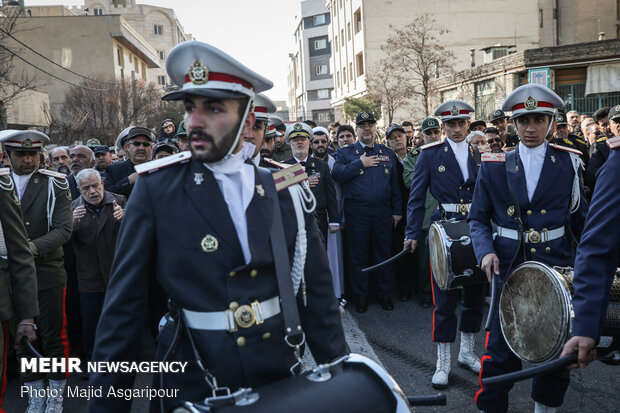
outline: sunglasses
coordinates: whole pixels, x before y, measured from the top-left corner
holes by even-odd
[[[151,146],[151,142],[145,141],[132,141],[131,144],[136,147],[142,146],[145,147],[149,147]]]
[[[501,143],[501,139],[499,138],[493,138],[491,139],[487,139],[487,143],[490,144],[494,142],[499,143]]]
[[[424,134],[428,136],[436,134],[440,134],[440,130],[438,129],[429,129],[431,130],[426,130],[425,129]]]
[[[326,144],[327,142],[327,140],[323,139],[314,139],[313,142],[313,144]]]

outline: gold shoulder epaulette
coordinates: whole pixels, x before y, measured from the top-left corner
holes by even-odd
[[[135,165],[135,169],[138,174],[151,173],[155,172],[163,168],[171,165],[188,161],[191,159],[191,151],[184,151],[179,153],[166,157],[160,159],[147,162],[139,165]]]
[[[38,171],[40,174],[49,176],[60,179],[66,179],[67,177],[65,174],[58,172],[46,169],[39,169]]]
[[[574,143],[568,139],[567,138],[563,138],[562,141],[567,144],[571,146],[574,146]]]
[[[443,144],[443,142],[441,141],[436,141],[438,142],[433,142],[422,146],[418,149],[422,150],[426,149]]]
[[[502,152],[498,153],[487,152],[481,154],[481,161],[486,162],[505,162],[505,158],[506,154]]]
[[[574,153],[581,156],[583,154],[578,150],[555,144],[548,144],[552,147],[556,149],[568,152]]]
[[[308,175],[306,174],[305,170],[300,163],[288,166],[283,169],[276,171],[272,173],[276,188],[277,191],[280,191],[296,184],[298,184],[308,179]]]
[[[10,175],[10,168],[0,168],[0,176],[5,176]]]
[[[598,143],[604,142],[609,138],[605,136],[603,137],[602,137],[596,140],[597,144]]]
[[[620,136],[618,136],[607,140],[607,144],[610,149],[616,149],[620,147]]]

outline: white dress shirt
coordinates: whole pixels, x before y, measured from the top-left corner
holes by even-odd
[[[212,171],[225,200],[239,240],[244,256],[247,265],[251,260],[251,255],[248,238],[246,210],[250,203],[255,191],[255,181],[254,166],[249,164],[245,163],[245,159],[250,159],[253,154],[255,146],[245,141],[241,151],[227,158],[214,163],[202,163],[206,168]]]
[[[547,141],[535,148],[529,148],[520,142],[519,145],[519,155],[523,164],[528,196],[528,199],[531,201],[538,183],[544,162],[547,146]]]
[[[464,140],[460,142],[455,142],[450,139],[447,139],[455,155],[458,164],[462,173],[465,182],[469,177],[468,166],[469,148],[469,144]]]
[[[16,175],[14,171],[12,171],[12,174],[15,185],[15,188],[20,202],[22,198],[26,187],[30,179],[34,172],[34,171],[31,173],[27,175]]]

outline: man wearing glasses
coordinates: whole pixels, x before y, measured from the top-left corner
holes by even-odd
[[[128,132],[126,137],[121,144],[127,155],[127,160],[114,163],[108,166],[105,173],[106,178],[105,183],[105,190],[111,192],[129,197],[138,176],[134,168],[137,165],[147,162],[151,159],[152,151],[152,145],[155,139],[154,135],[147,129],[142,127],[132,127]]]
[[[486,144],[488,144],[490,148],[492,153],[498,153],[502,152],[503,141],[500,136],[500,131],[495,127],[487,127],[484,131],[486,138]]]

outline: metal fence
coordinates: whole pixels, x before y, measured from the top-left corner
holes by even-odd
[[[588,96],[585,96],[585,83],[575,83],[577,84],[562,85],[557,87],[556,90],[558,94],[565,102],[565,111],[575,110],[581,114],[582,113],[592,114],[598,109],[602,107],[608,107],[620,105],[620,92],[607,93]]]

